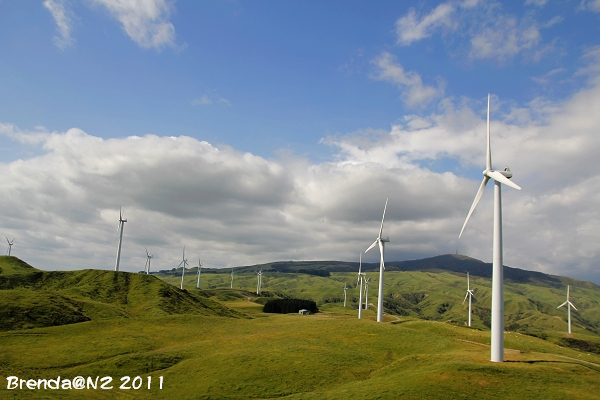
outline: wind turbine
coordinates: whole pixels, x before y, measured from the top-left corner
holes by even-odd
[[[464,300],[463,301],[463,306],[468,296],[469,300],[469,307],[468,322],[468,326],[471,327],[472,323],[472,304],[473,290],[470,289],[470,283],[469,272],[467,272],[467,276],[468,286],[466,295]]]
[[[146,260],[145,270],[146,274],[149,274],[150,268],[151,259],[154,257],[148,252],[147,248],[145,248],[147,256],[147,262]]]
[[[122,212],[120,207],[119,229],[120,233],[119,236],[119,240],[117,254],[116,260],[115,271],[119,271],[119,267],[121,251],[122,240],[124,224],[127,220],[123,218]]]
[[[385,215],[388,199],[386,199],[381,225],[378,237],[373,243],[365,252],[365,253],[377,245],[379,245],[380,255],[380,266],[379,289],[378,305],[377,314],[377,322],[383,322],[383,301],[384,279],[384,272],[385,268],[384,261],[384,244],[390,241],[389,238],[382,238],[382,233]]]
[[[231,280],[230,287],[231,289],[233,288],[234,272],[232,267],[231,276]]]
[[[197,281],[197,285],[196,288],[198,289],[200,288],[201,274],[202,265],[203,265],[200,260],[200,258],[199,256],[198,263]]]
[[[346,307],[347,293],[347,285],[345,282],[344,291],[344,307]]]
[[[368,308],[368,291],[370,279],[370,277],[367,277],[365,280],[365,310],[369,309]]]
[[[258,273],[257,271],[257,295],[259,294],[262,287],[262,267]]]
[[[11,254],[11,250],[13,243],[15,239],[14,237],[12,241],[9,241],[8,237],[6,237],[7,243],[8,241],[8,246],[9,246],[7,251],[7,255],[10,256]]]
[[[503,287],[503,254],[502,231],[502,216],[501,185],[502,183],[515,189],[520,190],[519,186],[509,180],[513,176],[508,166],[502,171],[492,169],[490,137],[490,96],[488,93],[487,133],[486,169],[483,172],[484,177],[458,238],[460,238],[471,215],[478,203],[489,180],[493,179],[495,184],[494,189],[494,213],[493,236],[493,260],[492,283],[491,338],[491,362],[503,362],[504,344],[504,310]]]
[[[182,266],[182,277],[180,289],[182,289],[183,291],[184,285],[184,278],[186,265],[190,265],[187,263],[187,259],[185,259],[185,245],[183,248],[183,255],[182,260],[178,266],[177,268],[180,266]]]
[[[357,281],[357,285],[360,284],[359,300],[359,304],[358,319],[362,319],[363,299],[363,285],[365,278],[365,273],[362,273],[362,253],[363,252],[359,253],[359,269]]]
[[[570,308],[572,307],[576,310],[577,310],[575,306],[571,303],[569,299],[570,295],[570,286],[568,286],[567,291],[567,300],[559,306],[556,308],[560,308],[566,305],[567,305],[568,321],[568,333],[570,334],[572,333],[571,328],[571,313]]]

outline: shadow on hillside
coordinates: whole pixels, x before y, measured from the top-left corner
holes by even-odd
[[[581,360],[577,360],[573,359],[572,361],[545,360],[506,360],[503,362],[510,363],[522,363],[533,364],[548,363],[561,364],[576,365],[585,367],[596,372],[600,373],[600,365],[599,365]]]

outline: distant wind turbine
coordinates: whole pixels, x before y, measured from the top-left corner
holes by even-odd
[[[259,294],[262,287],[262,267],[258,273],[257,271],[257,295]]]
[[[359,253],[359,269],[357,281],[357,285],[360,284],[359,299],[359,304],[358,319],[362,319],[363,301],[363,285],[365,278],[365,273],[362,273],[362,253],[363,252]]]
[[[120,207],[119,228],[119,240],[117,254],[116,260],[115,271],[119,271],[120,258],[123,232],[124,224],[127,220],[122,218],[124,217],[123,216],[121,208]]]
[[[233,268],[232,267],[231,275],[231,279],[230,288],[233,288],[234,272]]]
[[[384,261],[384,243],[389,242],[389,238],[382,238],[382,232],[383,228],[386,209],[387,207],[388,199],[386,199],[381,225],[378,237],[373,243],[365,252],[365,253],[377,245],[379,245],[380,255],[380,267],[379,290],[378,304],[377,315],[377,322],[383,322],[383,302],[384,280],[384,272],[385,268]]]
[[[469,272],[467,272],[467,276],[468,286],[466,295],[464,300],[463,301],[463,306],[468,296],[469,302],[469,307],[468,322],[468,326],[471,327],[472,323],[472,304],[473,290],[470,289],[470,281]]]
[[[150,270],[151,259],[154,257],[148,252],[147,248],[145,248],[147,256],[146,264],[145,266],[145,270],[146,274],[149,274]]]
[[[566,305],[567,305],[568,323],[568,333],[570,334],[572,333],[571,326],[571,307],[572,307],[576,310],[577,310],[575,306],[570,302],[570,286],[568,286],[567,291],[567,300],[559,306],[556,308],[560,308]]]
[[[183,248],[183,253],[182,260],[178,266],[177,268],[180,266],[182,266],[182,277],[180,289],[182,289],[183,291],[184,285],[184,278],[186,265],[189,265],[186,258],[185,257],[185,245]]]
[[[346,307],[347,293],[347,285],[345,282],[344,291],[344,307]]]
[[[199,256],[198,263],[197,280],[197,284],[196,288],[199,289],[200,287],[201,277],[201,273],[202,265],[203,265],[200,260],[200,258]]]
[[[520,190],[519,186],[509,180],[513,175],[508,166],[502,171],[492,169],[490,137],[490,96],[488,93],[487,130],[486,168],[483,172],[484,177],[459,235],[460,238],[472,213],[477,205],[482,195],[487,182],[491,179],[495,181],[494,195],[493,251],[492,292],[491,327],[491,362],[503,362],[504,358],[504,307],[503,284],[503,254],[502,231],[502,216],[501,185],[502,183],[515,189]]]
[[[7,255],[10,256],[11,254],[11,249],[13,245],[13,243],[15,239],[14,237],[12,241],[9,241],[8,237],[6,237],[7,243],[8,241],[8,246]]]

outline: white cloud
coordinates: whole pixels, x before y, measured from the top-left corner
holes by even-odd
[[[423,85],[421,76],[417,73],[413,71],[405,71],[401,64],[396,61],[394,56],[388,52],[384,52],[371,62],[377,66],[376,72],[371,77],[377,80],[383,80],[391,82],[397,86],[401,90],[403,99],[407,105],[412,107],[425,105],[434,99],[442,96],[444,91],[444,84],[439,78],[437,87]]]
[[[522,51],[532,49],[538,45],[541,39],[541,36],[537,27],[534,23],[528,23],[522,24],[516,18],[507,16],[500,16],[495,19],[494,23],[483,28],[471,38],[471,48],[469,56],[475,59],[485,59],[489,58],[504,61],[513,57]]]
[[[455,11],[455,7],[450,3],[442,3],[428,14],[420,19],[413,8],[410,9],[407,15],[400,18],[396,21],[397,42],[401,45],[410,45],[411,43],[431,36],[434,30],[441,27],[451,29],[456,27],[456,23],[452,21],[452,16]]]
[[[462,41],[466,39],[469,47],[468,56],[472,59],[492,59],[504,62],[509,60],[520,53],[531,52],[534,59],[539,59],[553,47],[546,47],[544,51],[535,51],[542,41],[537,22],[529,15],[520,18],[502,12],[502,5],[494,1],[449,1],[439,5],[427,14],[420,17],[412,7],[407,14],[399,18],[396,22],[397,45],[409,45],[417,41],[427,38],[440,31],[449,37],[449,41],[459,50],[462,46]],[[549,27],[561,21],[562,17],[554,17],[544,27]],[[538,0],[531,2],[539,6],[543,5],[543,1]]]
[[[580,9],[584,10],[588,10],[594,12],[600,12],[600,0],[582,0],[580,4]]]
[[[71,37],[71,20],[64,5],[64,0],[45,0],[43,4],[51,13],[57,25],[59,36],[55,36],[53,39],[54,44],[61,49],[63,49],[73,44],[75,42]]]
[[[197,99],[194,99],[191,103],[192,105],[197,106],[207,105],[212,104],[212,100],[209,96],[205,95],[203,95],[203,96]]]
[[[218,104],[224,105],[227,106],[231,106],[231,105],[230,101],[222,97],[220,97],[215,101],[213,101],[213,98],[207,95],[204,95],[199,98],[192,100],[191,103],[194,106],[203,106],[210,105],[216,102]]]
[[[576,75],[580,75],[589,76],[597,79],[600,75],[600,46],[595,46],[588,49],[584,52],[583,59],[587,65],[581,68],[576,71]]]
[[[191,257],[200,255],[208,267],[245,265],[278,260],[321,259],[356,260],[358,252],[367,248],[377,234],[385,197],[390,197],[384,234],[392,240],[386,248],[389,260],[415,258],[453,252],[458,245],[460,252],[489,262],[491,258],[491,188],[487,189],[460,242],[457,236],[478,187],[485,156],[485,100],[442,99],[436,112],[426,116],[408,115],[388,131],[367,130],[322,140],[338,152],[330,162],[315,163],[282,152],[279,159],[270,160],[224,147],[220,148],[190,137],[163,137],[153,136],[101,139],[74,128],[62,133],[38,129],[25,132],[10,124],[0,124],[0,133],[26,145],[41,144],[44,154],[0,164],[2,206],[0,216],[5,236],[16,237],[13,253],[40,268],[114,268],[115,240],[119,206],[123,206],[129,222],[125,226],[122,266],[125,271],[141,270],[145,261],[145,245],[156,257],[152,265],[159,270],[176,267],[184,244]],[[505,259],[507,265],[600,281],[597,265],[600,254],[600,210],[600,175],[598,165],[600,113],[600,84],[592,79],[587,87],[567,100],[555,103],[539,97],[518,108],[493,97],[491,121],[493,164],[497,169],[509,165],[522,191],[507,189],[503,192]],[[378,255],[369,253],[366,262],[376,262]],[[590,56],[590,65],[598,61]]]
[[[131,0],[127,1],[115,0],[91,0],[92,2],[106,7],[112,16],[120,22],[128,36],[140,46],[146,48],[152,48],[161,49],[166,46],[175,46],[175,30],[173,25],[168,19],[170,15],[172,4],[167,0]]]
[[[532,5],[540,7],[543,7],[547,2],[547,0],[526,0],[525,4],[528,5]]]

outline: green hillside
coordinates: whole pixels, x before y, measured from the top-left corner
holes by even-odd
[[[385,323],[374,322],[378,273],[370,272],[369,308],[361,321],[356,318],[356,272],[331,272],[327,277],[304,273],[266,272],[263,277],[263,293],[255,294],[256,273],[235,272],[234,288],[230,290],[230,271],[202,274],[202,290],[195,289],[196,275],[190,270],[183,292],[167,282],[179,285],[180,277],[169,272],[152,276],[104,271],[43,272],[10,257],[0,259],[0,310],[18,306],[27,319],[13,319],[0,335],[0,383],[15,375],[22,379],[44,379],[112,376],[113,390],[10,390],[0,384],[0,398],[23,399],[83,398],[246,399],[282,398],[293,399],[438,399],[479,398],[600,399],[600,337],[595,332],[598,316],[598,291],[595,285],[583,283],[572,287],[572,300],[581,311],[574,313],[574,334],[566,335],[565,312],[555,307],[564,301],[566,291],[543,282],[506,282],[506,304],[505,363],[490,363],[488,321],[491,284],[488,278],[472,277],[476,301],[475,327],[465,327],[466,307],[462,305],[466,283],[466,275],[437,268],[423,271],[386,271]],[[261,313],[263,303],[273,297],[311,298],[319,302],[320,313],[308,316]],[[140,377],[145,382],[141,389],[119,390],[120,376]],[[347,308],[342,306],[344,282],[350,286]],[[244,318],[223,318],[216,315],[248,316]],[[0,314],[0,321],[11,321],[7,314]],[[153,383],[150,390],[146,388],[149,375]],[[164,382],[162,390],[157,387],[160,376]]]
[[[99,270],[61,271],[52,272],[39,270],[14,257],[0,256],[0,330],[6,330],[67,324],[103,318],[177,314],[195,314],[240,317],[241,315],[198,293],[182,291],[152,276],[140,274]]]
[[[443,321],[459,325],[467,324],[467,304],[462,305],[466,292],[466,272],[454,272],[462,268],[471,270],[471,287],[475,290],[473,304],[473,326],[479,329],[486,330],[490,328],[491,280],[481,268],[488,268],[491,272],[491,265],[463,256],[448,255],[404,263],[405,272],[386,267],[384,309],[385,314],[402,318]],[[571,300],[579,310],[572,312],[573,331],[596,335],[600,333],[600,287],[590,282],[505,267],[505,271],[513,279],[505,279],[505,329],[539,337],[555,340],[567,329],[566,310],[555,308],[565,301],[567,285],[571,285]],[[263,264],[263,290],[261,296],[285,296],[315,300],[319,308],[353,315],[357,313],[359,293],[356,272],[335,272],[335,270],[349,268],[349,263],[323,262],[290,262],[284,270],[273,267],[284,263]],[[231,269],[202,271],[201,292],[208,294],[206,290],[229,289]],[[234,268],[234,288],[249,293],[255,293],[259,266]],[[371,278],[368,298],[371,308],[377,304],[379,273],[368,269],[367,276]],[[155,275],[168,282],[179,286],[181,279],[181,269],[174,271],[164,271]],[[194,291],[197,277],[195,268],[186,273],[185,287]],[[348,307],[342,308],[344,283],[348,285]],[[309,268],[314,264],[315,271],[328,272],[329,276],[317,276]],[[420,265],[424,270],[414,271]],[[301,270],[309,273],[291,272]]]

